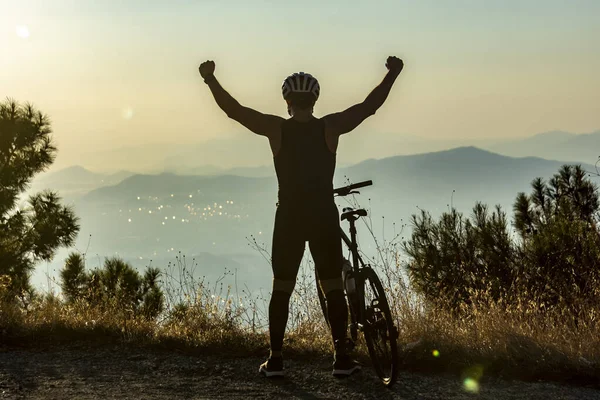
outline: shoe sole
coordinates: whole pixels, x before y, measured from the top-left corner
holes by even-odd
[[[333,376],[342,377],[349,376],[356,372],[362,371],[360,366],[356,366],[352,368],[347,370],[335,369],[333,371]]]
[[[268,378],[279,377],[284,377],[284,372],[282,371],[268,371],[265,369],[261,368],[260,370],[259,368],[259,373],[263,374],[264,376]]]

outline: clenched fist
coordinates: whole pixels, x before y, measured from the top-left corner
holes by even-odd
[[[214,61],[210,60],[203,62],[199,67],[199,71],[203,79],[204,78],[205,79],[213,75],[215,70],[215,65]]]
[[[404,64],[402,60],[394,56],[390,56],[389,58],[388,56],[386,63],[386,67],[391,71],[395,72],[399,74],[402,70],[404,66]]]

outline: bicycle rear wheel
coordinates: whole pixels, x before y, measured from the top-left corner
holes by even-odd
[[[363,274],[365,309],[364,322],[364,335],[368,350],[376,371],[380,378],[386,386],[391,386],[396,381],[399,366],[397,344],[398,331],[394,324],[388,302],[382,285],[376,273],[370,268],[366,268],[362,270]]]

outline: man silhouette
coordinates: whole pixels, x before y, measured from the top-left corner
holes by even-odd
[[[304,72],[294,73],[283,81],[282,92],[290,117],[286,119],[273,115],[264,114],[242,105],[231,96],[220,84],[214,75],[215,64],[212,60],[200,64],[199,72],[210,89],[218,105],[226,114],[256,134],[267,137],[272,151],[279,187],[272,245],[273,288],[269,308],[270,354],[267,361],[260,366],[259,371],[267,377],[283,376],[282,344],[288,316],[289,301],[295,285],[296,279],[307,240],[316,268],[320,285],[326,297],[328,314],[334,346],[333,376],[347,376],[361,368],[349,355],[347,348],[347,319],[348,313],[341,275],[343,258],[339,222],[339,214],[333,197],[333,181],[339,137],[353,130],[368,117],[374,114],[385,101],[396,79],[403,69],[403,61],[391,55],[385,63],[388,71],[383,80],[362,102],[343,111],[318,118],[313,115],[313,107],[320,94],[320,85],[316,78]]]

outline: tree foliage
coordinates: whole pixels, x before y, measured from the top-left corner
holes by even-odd
[[[473,290],[486,290],[495,299],[499,299],[511,285],[513,278],[515,246],[509,235],[505,213],[498,206],[491,212],[485,204],[477,203],[473,210],[472,218],[468,218],[454,209],[442,215],[439,221],[434,221],[430,214],[424,211],[412,217],[413,231],[411,239],[404,243],[404,250],[411,258],[408,269],[412,285],[427,298],[436,302],[441,301],[453,308],[458,308],[461,303],[470,302]]]
[[[530,194],[518,193],[513,206],[514,215],[512,232],[505,214],[498,205],[491,213],[486,206],[477,202],[469,219],[454,209],[443,214],[437,222],[425,211],[412,217],[413,232],[411,238],[403,246],[410,259],[407,268],[413,285],[428,301],[456,309],[475,300],[479,293],[486,293],[486,299],[509,301],[526,297],[547,307],[562,306],[577,308],[587,301],[595,301],[600,281],[600,237],[596,222],[599,206],[597,187],[587,178],[584,170],[579,166],[565,165],[547,182],[538,177],[532,181]]]
[[[60,273],[61,289],[68,303],[83,302],[88,306],[103,308],[116,307],[123,311],[153,319],[164,309],[164,295],[159,285],[160,270],[156,268],[148,268],[143,276],[129,264],[116,257],[106,259],[102,267],[86,272],[84,259],[79,253],[71,253],[66,260],[64,267]]]
[[[586,172],[579,166],[564,165],[547,183],[538,177],[532,183],[532,193],[528,196],[520,192],[513,207],[515,215],[514,225],[520,236],[521,242],[519,258],[520,262],[521,289],[548,305],[563,304],[569,307],[576,308],[586,303],[595,301],[600,280],[600,234],[596,222],[600,208],[597,187],[586,176]]]
[[[4,275],[10,278],[9,292],[21,296],[33,292],[28,279],[37,261],[50,261],[59,247],[72,245],[79,230],[78,220],[71,208],[61,205],[60,198],[55,192],[47,191],[30,195],[23,205],[21,198],[35,175],[47,169],[54,160],[57,151],[52,142],[50,120],[31,105],[21,105],[11,99],[0,103],[0,276]]]

